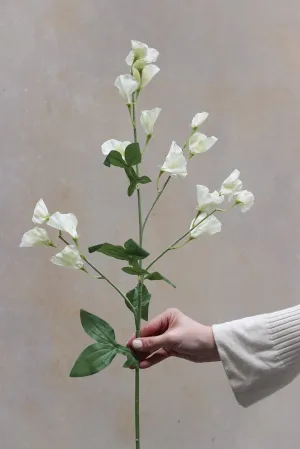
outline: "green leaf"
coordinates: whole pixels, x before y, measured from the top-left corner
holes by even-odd
[[[111,165],[123,168],[127,168],[128,166],[128,165],[124,160],[121,154],[117,151],[113,150],[107,156],[104,162],[104,165],[108,167],[112,166]]]
[[[133,194],[136,188],[137,183],[136,181],[132,181],[129,186],[127,192],[127,193],[130,198]]]
[[[119,353],[127,357],[127,361],[124,363],[123,367],[128,368],[138,367],[139,366],[139,362],[138,361],[134,356],[130,349],[126,347],[119,345],[118,345],[117,349]]]
[[[145,279],[150,280],[163,280],[167,283],[175,288],[177,287],[169,280],[161,274],[158,272],[153,272],[146,276]]]
[[[117,354],[117,350],[116,347],[110,344],[96,343],[89,346],[80,354],[73,367],[70,373],[70,377],[83,377],[92,375],[98,373],[109,365]]]
[[[139,178],[138,177],[133,167],[127,167],[129,168],[125,168],[125,172],[127,176],[130,181],[138,181]]]
[[[132,275],[145,275],[149,273],[145,270],[138,267],[134,267],[128,266],[130,267],[123,267],[122,270],[126,273]]]
[[[132,143],[128,145],[125,150],[125,159],[128,165],[130,166],[137,165],[141,163],[141,153],[140,148],[138,143]]]
[[[115,345],[116,343],[115,338],[115,334],[113,329],[107,322],[96,316],[82,309],[80,311],[80,317],[82,326],[87,334],[92,338],[98,342],[101,343]]]
[[[139,361],[131,354],[132,355],[128,355],[127,359],[123,365],[124,368],[135,368],[139,366]]]
[[[142,184],[146,184],[152,182],[150,178],[147,176],[143,176],[138,178],[138,183]]]
[[[141,318],[147,321],[148,320],[149,302],[150,304],[151,295],[147,289],[145,285],[143,285],[142,290],[141,311]],[[139,294],[139,283],[135,288],[126,293],[126,296],[128,300],[134,308],[137,313]]]
[[[109,243],[105,243],[97,245],[88,248],[90,254],[97,251],[110,257],[112,257],[121,260],[125,260],[129,261],[129,257],[126,251],[123,247],[119,245],[115,245]]]
[[[130,239],[124,243],[124,247],[126,251],[126,254],[136,260],[139,260],[144,259],[149,256],[149,253],[138,245],[134,240]]]

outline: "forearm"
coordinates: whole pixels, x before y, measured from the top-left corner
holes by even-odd
[[[220,357],[234,393],[237,400],[242,406],[246,407],[272,394],[292,381],[300,373],[300,305],[274,313],[255,316],[213,326],[213,332],[216,344]]]

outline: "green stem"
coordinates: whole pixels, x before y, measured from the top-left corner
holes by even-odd
[[[135,445],[136,449],[140,449],[140,369],[138,365],[135,370],[135,439],[136,443]],[[139,277],[139,294],[137,310],[136,319],[136,337],[140,337],[141,315],[142,291],[143,285],[143,277]],[[142,211],[142,207],[141,194],[139,185],[137,189],[138,210],[139,232],[139,244],[142,248],[143,240],[143,234]],[[132,122],[133,128],[134,142],[137,142],[137,138],[135,100],[135,93],[132,96]],[[139,167],[137,164],[136,169],[136,173],[139,178]],[[142,268],[142,260],[139,263],[141,270]]]
[[[148,220],[151,214],[151,213],[159,199],[163,192],[169,182],[171,178],[171,176],[169,176],[165,182],[162,188],[157,194],[156,198],[151,207],[145,219],[143,224],[142,231],[144,232],[145,227]]]
[[[146,267],[146,271],[147,271],[161,258],[169,251],[178,248],[175,248],[177,244],[189,234],[190,234],[190,232],[198,226],[217,211],[215,209],[205,217],[198,223],[192,227],[184,234],[179,238],[172,244],[169,246],[160,254]]]
[[[80,254],[83,260],[97,273],[101,276],[100,279],[103,279],[117,291],[124,300],[127,305],[134,314],[135,316],[135,312],[134,308],[130,302],[127,298],[115,284],[111,281],[101,272],[82,254]],[[60,240],[62,240],[66,245],[70,245],[69,244],[62,236],[60,231],[59,236]]]

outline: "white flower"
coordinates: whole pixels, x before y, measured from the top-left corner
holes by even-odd
[[[194,239],[205,233],[211,235],[212,235],[221,231],[222,225],[220,221],[213,215],[210,215],[208,218],[206,213],[201,213],[197,218],[193,220],[191,224],[190,229],[192,229],[190,233],[192,238]]]
[[[202,124],[205,122],[208,117],[209,114],[206,112],[200,112],[202,113],[197,113],[193,118],[191,125],[193,128],[197,128]]]
[[[155,65],[151,64],[150,64],[140,71],[134,68],[133,69],[133,75],[138,84],[140,89],[144,88],[160,70],[160,68]]]
[[[203,153],[209,150],[218,140],[216,137],[212,136],[213,137],[208,137],[201,133],[197,132],[192,135],[192,136],[189,141],[189,148],[192,155],[199,153]]]
[[[45,245],[48,246],[54,246],[48,235],[46,230],[42,228],[35,227],[27,232],[22,236],[22,240],[20,246],[21,247],[28,247]]]
[[[255,200],[253,193],[250,192],[246,190],[244,190],[236,194],[236,202],[235,204],[239,205],[242,212],[246,212],[247,211],[252,207],[254,203],[254,198]]]
[[[224,196],[219,194],[219,192],[215,191],[211,193],[210,193],[208,188],[205,186],[201,185],[197,185],[197,195],[198,207],[197,207],[199,211],[209,213],[218,208],[218,207],[224,200]]]
[[[61,212],[57,212],[52,215],[47,223],[50,226],[61,231],[63,231],[68,233],[74,238],[72,239],[77,239],[78,237],[77,229],[78,221],[77,217],[73,214],[72,213],[64,214],[59,213]]]
[[[239,178],[240,174],[239,170],[235,169],[230,175],[228,178],[226,178],[222,184],[221,188],[220,193],[224,195],[228,195],[228,197],[229,201],[230,201],[235,193],[241,191],[242,187],[242,182]]]
[[[138,86],[138,84],[134,77],[128,74],[124,74],[126,75],[121,75],[117,77],[115,81],[115,85],[119,91],[120,95],[123,97],[126,102],[126,104],[131,104],[132,102],[132,94],[137,90]]]
[[[34,210],[32,221],[37,224],[41,224],[47,221],[48,220],[50,215],[43,199],[40,199],[37,203]]]
[[[187,162],[184,156],[181,148],[173,141],[170,148],[169,152],[163,165],[161,168],[161,171],[169,173],[172,177],[185,177],[187,174]]]
[[[121,141],[113,139],[110,139],[103,143],[101,147],[102,152],[104,155],[108,155],[112,150],[119,152],[122,156],[124,158],[125,151],[126,147],[132,142],[126,141]]]
[[[125,60],[128,65],[138,69],[143,69],[147,65],[152,63],[156,61],[159,55],[159,53],[156,49],[147,47],[148,45],[135,40],[131,40],[132,49],[128,55]]]
[[[72,268],[77,269],[83,269],[84,265],[83,259],[81,257],[79,251],[75,245],[67,245],[62,251],[51,258],[51,262],[56,265],[64,267]]]
[[[143,129],[147,135],[152,135],[153,133],[153,129],[157,119],[161,111],[161,108],[155,108],[151,110],[145,110],[141,112],[141,116],[140,119]]]

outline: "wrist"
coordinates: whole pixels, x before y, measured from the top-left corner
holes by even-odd
[[[217,345],[215,340],[212,326],[207,326],[208,343],[208,347],[210,356],[210,360],[211,362],[220,361],[220,356],[219,354]]]

